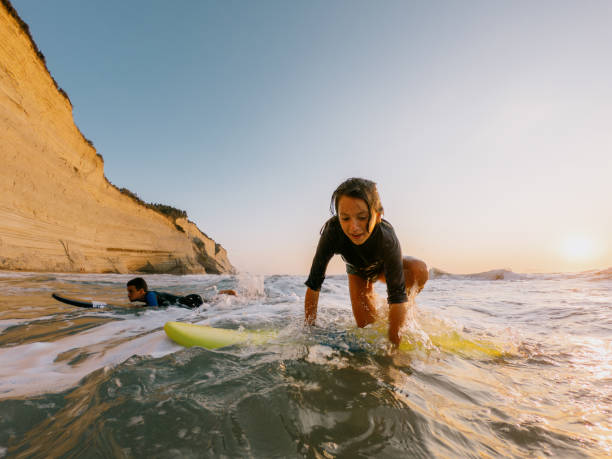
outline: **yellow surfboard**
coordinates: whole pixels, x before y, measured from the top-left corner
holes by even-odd
[[[267,331],[247,331],[217,328],[189,323],[170,321],[163,326],[167,336],[180,345],[187,347],[197,346],[209,349],[216,349],[237,344],[262,344],[272,339],[275,333]],[[510,355],[499,346],[486,340],[465,338],[456,331],[450,330],[428,335],[429,342],[404,336],[399,348],[403,352],[426,351],[431,351],[433,346],[441,351],[469,357],[484,357],[497,358]],[[386,327],[383,323],[377,326],[364,329],[354,329],[349,332],[369,343],[385,340],[386,336]]]
[[[406,352],[411,352],[419,350],[425,351],[429,351],[437,349],[441,351],[471,357],[479,357],[484,356],[494,358],[499,358],[510,354],[503,350],[501,346],[489,341],[477,338],[473,339],[469,339],[463,336],[455,330],[438,330],[425,335],[425,339],[413,337],[409,333],[405,333],[400,344],[399,349]],[[386,324],[377,324],[373,327],[364,329],[356,329],[354,332],[357,336],[364,339],[368,342],[373,342],[386,338]]]
[[[167,335],[178,344],[187,347],[197,346],[209,349],[215,349],[242,343],[249,343],[260,344],[270,339],[270,333],[263,331],[244,331],[228,329],[216,328],[208,326],[181,322],[170,321],[164,325],[164,329]]]
[[[474,356],[482,355],[495,358],[503,357],[506,353],[500,348],[493,343],[483,340],[477,339],[471,340],[463,337],[455,331],[428,336],[432,344],[442,351],[448,352],[461,355]],[[411,351],[421,348],[426,350],[426,343],[414,342],[404,339],[400,345],[400,350]]]

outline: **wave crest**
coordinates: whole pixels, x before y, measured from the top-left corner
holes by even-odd
[[[432,279],[446,278],[465,279],[488,280],[514,280],[527,278],[531,278],[532,276],[524,274],[519,274],[507,269],[496,269],[483,272],[467,274],[453,274],[434,267],[429,270],[429,278]]]
[[[429,279],[452,279],[463,280],[467,279],[482,280],[511,280],[546,279],[571,279],[580,278],[595,281],[607,281],[612,280],[612,267],[600,271],[591,270],[578,273],[540,273],[536,274],[516,273],[509,269],[496,269],[483,272],[467,274],[456,274],[450,273],[438,268],[432,267],[429,271]]]

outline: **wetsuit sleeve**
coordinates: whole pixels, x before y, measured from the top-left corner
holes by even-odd
[[[383,250],[384,268],[387,287],[388,303],[393,304],[406,302],[408,299],[406,292],[402,253],[400,244],[392,228],[389,228],[385,235],[383,243]]]
[[[157,297],[156,293],[154,291],[150,291],[146,293],[145,299],[147,306],[158,306]]]
[[[319,291],[324,280],[328,263],[334,254],[335,242],[333,226],[329,220],[324,228],[319,241],[315,255],[313,259],[309,276],[304,284],[313,290]]]

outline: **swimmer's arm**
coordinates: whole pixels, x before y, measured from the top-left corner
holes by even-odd
[[[389,326],[388,335],[389,339],[395,347],[398,347],[401,341],[401,337],[399,333],[406,319],[407,311],[407,303],[395,303],[389,305]]]
[[[304,321],[306,325],[314,325],[316,318],[318,304],[319,292],[311,289],[310,287],[307,287],[305,298],[305,321]]]

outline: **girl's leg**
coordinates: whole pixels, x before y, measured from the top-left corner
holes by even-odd
[[[416,284],[417,288],[417,293],[421,291],[428,279],[428,272],[427,265],[422,261],[413,257],[407,256],[403,256],[403,263],[406,287],[408,293],[412,287]]]
[[[410,293],[411,288],[416,284],[417,286],[417,293],[419,293],[423,288],[428,279],[428,272],[427,265],[422,261],[413,257],[407,256],[403,256],[403,266],[407,293]],[[378,280],[382,282],[386,282],[384,273],[380,273]]]
[[[348,273],[349,285],[349,290],[352,306],[353,313],[358,327],[363,327],[375,321],[377,314],[374,300],[373,283],[357,275]]]

